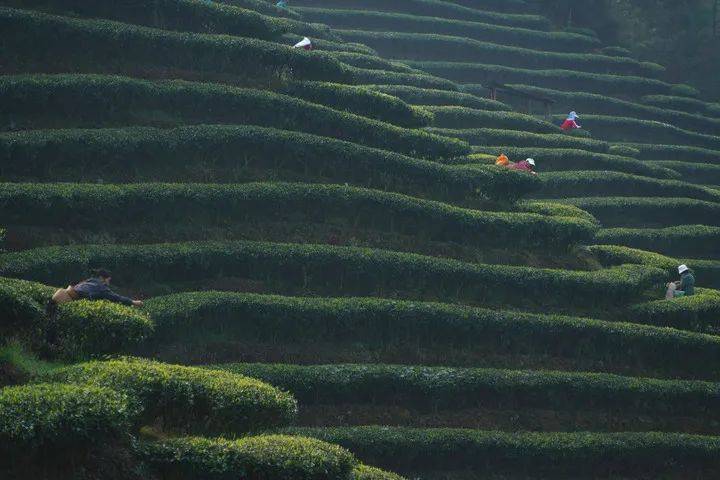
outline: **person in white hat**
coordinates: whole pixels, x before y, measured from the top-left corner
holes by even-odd
[[[582,127],[576,122],[580,118],[575,111],[569,113],[567,118],[564,122],[560,127],[564,131],[570,131],[576,129],[581,129]]]
[[[678,272],[681,276],[679,281],[672,282],[667,285],[668,289],[666,293],[666,299],[670,299],[678,297],[690,296],[694,295],[695,278],[692,272],[687,265],[683,264],[678,267]]]
[[[534,170],[536,164],[534,158],[527,158],[526,160],[509,165],[508,167],[515,170],[525,171],[534,175],[536,175],[536,172]]]
[[[304,37],[304,38],[293,46],[293,48],[301,48],[307,50],[312,50],[313,46],[311,41],[308,37]]]

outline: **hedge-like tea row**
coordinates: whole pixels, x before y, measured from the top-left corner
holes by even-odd
[[[291,480],[341,480],[350,479],[353,471],[359,464],[351,453],[341,447],[313,439],[283,435],[263,435],[243,438],[237,440],[213,439],[197,437],[181,437],[158,440],[153,442],[146,441],[139,443],[136,454],[164,478],[181,478],[185,480],[199,480],[241,478]]]
[[[127,306],[106,302],[77,301],[60,306],[56,325],[52,326],[55,336],[54,342],[55,352],[64,359],[77,360],[102,355],[122,353],[129,353],[151,337],[154,331],[154,325],[145,313]]]
[[[41,128],[59,125],[64,127],[109,126],[143,123],[153,124],[160,111],[172,118],[164,121],[173,125],[187,122],[202,123],[249,124],[304,132],[351,141],[361,144],[424,157],[446,157],[467,153],[467,146],[459,140],[445,138],[414,130],[404,129],[390,124],[343,112],[278,93],[202,83],[175,81],[158,83],[121,77],[75,75],[6,77],[0,81],[0,94],[10,102],[11,107],[4,110],[6,116],[21,127]],[[404,114],[395,119],[399,123],[419,123],[414,111],[406,104]],[[143,111],[148,120],[143,120]]]
[[[380,469],[363,465],[359,465],[352,471],[352,480],[404,480],[404,477],[391,472],[384,471]]]
[[[412,68],[399,62],[385,59],[380,57],[375,54],[371,55],[361,53],[337,51],[329,54],[346,64],[359,68],[365,69],[380,70],[390,72],[408,73],[423,74],[423,72]]]
[[[667,254],[677,258],[713,255],[720,255],[720,227],[713,227],[702,225],[683,225],[657,229],[647,228],[632,229],[628,228],[620,228],[600,230],[596,236],[596,241],[603,244],[622,245]]]
[[[583,198],[557,199],[558,202],[571,204],[589,212],[599,220],[605,227],[620,227],[624,226],[649,228],[653,226],[676,226],[680,224],[688,225],[699,224],[720,226],[720,203],[684,198],[621,197],[586,197]]]
[[[38,283],[21,280],[0,277],[0,332],[6,332],[15,334],[36,327],[42,323],[45,304],[56,290]]]
[[[492,128],[456,129],[447,129],[431,128],[427,130],[440,135],[459,138],[467,141],[472,145],[511,145],[518,148],[536,147],[541,148],[560,148],[577,149],[601,153],[608,153],[609,147],[607,142],[561,134],[538,134],[525,131]],[[509,115],[503,112],[502,115]]]
[[[255,11],[217,2],[199,2],[188,0],[117,0],[111,3],[103,2],[80,2],[72,0],[3,0],[3,5],[34,10],[40,9],[52,13],[77,17],[102,18],[126,23],[170,30],[201,33],[226,34],[268,40],[273,40],[289,29],[286,21],[261,14]]]
[[[424,106],[425,109],[434,115],[434,125],[438,127],[452,129],[487,128],[517,130],[538,133],[560,133],[559,128],[550,123],[525,114],[514,112],[508,112],[488,111],[456,106]]]
[[[235,374],[192,367],[165,364],[148,360],[130,359],[90,362],[64,367],[41,376],[40,380],[111,388],[126,393],[141,409],[141,422],[151,423],[160,418],[164,425],[172,428],[197,432],[236,434],[287,425],[292,422],[297,410],[296,402],[292,396],[260,381]]]
[[[406,102],[413,105],[456,106],[465,107],[489,111],[510,111],[511,107],[500,102],[486,98],[459,92],[431,89],[425,89],[416,87],[400,85],[367,85],[366,87],[397,97]]]
[[[480,41],[463,37],[421,33],[401,33],[394,31],[375,32],[360,30],[337,30],[344,40],[366,44],[385,57],[418,61],[473,62],[519,68],[534,69],[560,69],[577,70],[585,73],[614,74],[622,74],[655,77],[661,75],[665,69],[659,65],[645,62],[640,62],[634,59],[593,54],[549,52]]]
[[[381,296],[400,293],[409,298],[453,299],[494,304],[529,305],[582,305],[587,307],[606,304],[620,305],[636,298],[643,290],[665,280],[665,273],[655,268],[621,267],[590,272],[546,269],[527,267],[464,263],[455,260],[382,250],[364,248],[237,241],[233,242],[204,242],[144,245],[91,245],[43,248],[0,254],[0,275],[41,281],[61,283],[67,279],[80,277],[92,267],[102,265],[115,271],[123,271],[123,278],[135,283],[150,280],[157,282],[179,282],[229,276],[261,281],[268,291],[292,293],[297,292],[350,296]],[[488,279],[492,279],[492,289],[487,286]]]
[[[662,109],[683,111],[693,114],[698,113],[715,117],[720,117],[720,105],[716,102],[706,102],[692,98],[667,95],[649,95],[642,97],[641,101],[646,104],[655,106]]]
[[[318,38],[314,37],[312,42],[314,52],[326,52],[331,59],[338,53],[354,53],[373,56],[378,54],[368,46],[356,43],[340,41]],[[303,29],[291,33],[287,33],[281,36],[277,42],[289,47],[295,44],[304,37],[307,32]],[[327,27],[315,23],[316,28]]]
[[[497,156],[502,152],[509,156],[511,160],[520,160],[531,157],[537,161],[537,171],[543,172],[552,171],[616,171],[662,179],[673,178],[680,178],[679,174],[672,170],[656,166],[630,158],[616,155],[605,154],[576,149],[552,149],[532,147],[518,147],[507,145],[499,145],[495,146],[474,146],[473,151]]]
[[[363,87],[321,82],[290,82],[276,89],[280,93],[330,107],[336,110],[348,112],[405,127],[418,127],[432,124],[432,115],[424,110],[416,107],[410,107],[404,100],[397,98],[390,93]]]
[[[392,12],[418,16],[425,16],[459,20],[469,20],[481,22],[488,22],[493,24],[529,28],[540,30],[549,30],[550,24],[548,19],[539,15],[522,15],[493,12],[466,7],[449,1],[437,0],[407,0],[400,3],[396,2],[387,2],[383,0],[295,0],[294,5],[300,7],[320,7],[326,9],[355,9],[384,12]]]
[[[640,95],[646,93],[662,93],[670,90],[671,85],[658,80],[635,76],[602,74],[557,69],[537,70],[473,63],[437,62],[408,61],[403,62],[415,68],[461,83],[465,84],[463,91],[473,94],[478,88],[482,92],[484,87],[476,85],[493,81],[509,84],[528,84],[541,87],[579,91],[588,90],[598,93],[623,95],[630,91]]]
[[[302,7],[297,9],[306,20],[328,24],[340,29],[358,29],[374,31],[387,31],[409,33],[420,33],[446,35],[496,43],[549,51],[576,52],[585,52],[600,46],[600,41],[583,35],[564,32],[552,32],[505,26],[492,23],[482,23],[475,21],[454,20],[438,18],[436,14],[431,17],[366,10],[354,10]]]
[[[516,211],[541,214],[556,217],[567,217],[584,219],[594,224],[599,224],[597,220],[592,215],[585,211],[571,205],[539,201],[522,201],[513,206],[512,211]]]
[[[438,89],[449,91],[457,91],[459,88],[455,82],[439,76],[434,76],[424,72],[420,73],[412,73],[392,72],[347,66],[346,68],[350,73],[355,84],[403,85],[421,88]]]
[[[18,460],[38,452],[55,452],[84,450],[93,445],[123,440],[129,433],[130,426],[138,412],[128,402],[126,395],[103,387],[86,385],[37,384],[0,388],[0,452],[4,456],[0,463],[5,463],[8,459]]]
[[[230,5],[259,12],[272,17],[284,17],[294,19],[300,18],[300,15],[292,9],[282,8],[278,7],[273,3],[260,0],[213,0],[218,3]]]
[[[382,365],[339,365],[307,366],[272,364],[227,364],[210,367],[255,378],[291,392],[301,404],[346,404],[401,405],[425,410],[475,408],[492,408],[515,409],[531,408],[566,411],[571,410],[623,410],[628,412],[687,415],[689,411],[701,415],[719,416],[720,397],[715,384],[708,382],[644,379],[605,374],[535,371]]]
[[[612,171],[573,171],[569,172],[551,172],[543,174],[540,178],[542,185],[539,195],[549,197],[611,196],[684,197],[709,201],[720,202],[720,192],[704,187],[677,180],[664,180]]]
[[[207,184],[156,184],[110,185],[86,184],[20,184],[0,184],[0,214],[7,225],[28,225],[64,228],[68,230],[85,227],[99,230],[117,225],[117,212],[122,212],[125,224],[154,229],[157,225],[190,222],[199,228],[203,225],[221,225],[238,222],[254,224],[264,222],[281,222],[322,223],[390,232],[438,241],[452,241],[476,246],[503,243],[512,244],[517,248],[548,248],[563,249],[570,245],[588,241],[595,233],[595,226],[583,220],[567,218],[557,218],[525,213],[482,211],[462,208],[394,193],[335,185],[288,183],[254,183],[235,185]],[[86,212],[81,216],[76,215],[78,211]]]
[[[623,142],[652,143],[668,142],[673,144],[688,145],[713,149],[720,149],[720,136],[702,134],[682,129],[662,122],[615,116],[591,115],[582,115],[583,126],[597,135],[612,141]],[[556,121],[561,122],[565,116],[555,116]]]
[[[280,179],[346,183],[444,199],[461,199],[476,195],[514,200],[533,190],[537,184],[525,178],[492,168],[482,170],[447,166],[357,144],[308,134],[251,126],[200,126],[165,129],[145,127],[114,129],[62,130],[30,131],[0,134],[0,174],[3,178],[22,181],[32,180],[45,181],[95,182],[99,179],[122,182],[153,181],[245,182],[255,180]]]
[[[688,130],[693,130],[709,134],[717,135],[720,131],[720,119],[711,118],[703,116],[645,105],[594,93],[562,91],[525,85],[511,85],[511,87],[528,93],[550,98],[556,101],[554,107],[555,113],[567,114],[566,110],[574,109],[580,112],[591,112],[595,115],[606,115],[622,117],[632,117],[663,122]],[[523,101],[517,100],[518,107],[527,107]],[[511,101],[513,97],[508,97],[506,101]]]
[[[720,292],[716,290],[699,290],[694,296],[678,298],[671,301],[661,300],[634,305],[628,310],[628,316],[633,318],[633,321],[660,326],[664,326],[693,331],[706,332],[717,334],[720,330]]]
[[[673,160],[696,163],[707,163],[720,165],[719,157],[720,159],[720,150],[713,150],[691,146],[679,145],[627,143],[627,145],[640,151],[639,158],[650,160]]]
[[[526,0],[451,0],[453,3],[480,10],[485,10],[509,13],[526,13],[531,7]]]
[[[320,340],[337,344],[387,345],[390,349],[403,344],[450,349],[472,349],[492,355],[520,354],[564,358],[581,362],[593,361],[601,371],[619,365],[633,372],[651,372],[655,376],[709,379],[719,379],[720,341],[717,337],[641,325],[567,317],[474,308],[457,305],[389,300],[374,298],[302,298],[226,292],[195,292],[148,299],[146,306],[157,327],[156,343],[161,344],[175,340],[183,342],[197,332],[215,332],[227,339],[294,344],[311,344]]]
[[[706,185],[720,185],[720,164],[717,165],[667,160],[665,161],[651,161],[651,164],[660,167],[669,168],[681,174],[683,179],[688,182]]]
[[[61,71],[117,73],[124,72],[156,72],[171,71],[176,76],[196,77],[208,74],[249,78],[277,77],[282,71],[300,79],[344,82],[352,79],[351,74],[342,63],[322,52],[310,52],[256,39],[215,35],[174,32],[101,20],[86,20],[0,7],[0,28],[4,34],[0,46],[5,53],[5,72],[36,72]],[[93,48],[77,48],[78,45],[93,45]]]
[[[671,473],[681,474],[687,478],[706,478],[720,467],[720,437],[665,433],[513,433],[458,429],[422,429],[379,427],[370,426],[345,428],[293,428],[289,432],[338,444],[350,450],[362,461],[408,474],[447,471],[472,471],[476,474],[497,474],[503,472],[524,476],[543,472],[557,478],[581,475],[596,477],[618,477],[651,476],[658,478]]]

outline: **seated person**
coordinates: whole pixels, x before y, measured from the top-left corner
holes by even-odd
[[[580,118],[575,111],[569,113],[567,118],[564,122],[560,127],[563,130],[567,132],[576,129],[583,128],[575,121]]]
[[[695,278],[693,274],[686,264],[678,266],[678,272],[681,276],[679,281],[669,283],[667,286],[666,299],[669,299],[686,296],[690,296],[694,295]]]
[[[526,159],[526,160],[509,165],[508,168],[516,170],[525,171],[534,175],[538,174],[534,171],[535,165],[535,161],[531,158]]]

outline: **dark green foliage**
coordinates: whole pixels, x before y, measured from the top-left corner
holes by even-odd
[[[715,384],[707,382],[645,379],[604,374],[537,371],[383,365],[337,365],[305,366],[274,364],[227,364],[210,367],[256,378],[291,392],[301,404],[371,404],[375,405],[415,407],[424,411],[433,410],[472,408],[498,408],[518,410],[529,408],[566,411],[622,409],[627,412],[687,415],[690,411],[699,416],[720,416],[718,409],[720,398]]]
[[[701,478],[705,476],[703,472],[711,474],[720,466],[720,438],[666,433],[510,433],[455,429],[424,429],[373,427],[354,427],[350,428],[299,428],[290,430],[296,434],[314,437],[341,445],[351,450],[361,461],[404,472],[413,473],[454,470],[461,465],[464,470],[472,468],[475,473],[494,473],[505,472],[520,475],[544,473],[557,477],[582,474],[593,476],[619,476],[653,475],[659,477],[670,472]]]
[[[635,196],[662,197],[683,197],[718,202],[720,201],[720,192],[704,187],[677,180],[664,180],[612,171],[573,171],[569,172],[548,172],[540,177],[542,184],[539,194],[546,197],[614,196],[630,195]]]
[[[180,127],[171,129],[145,128],[34,131],[0,134],[0,177],[17,180],[63,181],[166,181],[239,182],[274,179],[347,183],[355,185],[406,192],[429,197],[461,199],[475,195],[514,200],[532,190],[536,182],[493,168],[478,170],[446,166],[356,144],[302,133],[250,126],[213,126]]]
[[[347,69],[352,75],[354,83],[361,84],[398,85],[432,89],[438,89],[450,91],[458,91],[458,85],[454,82],[440,76],[433,76],[424,72],[418,73],[412,73],[392,72],[377,70],[360,68],[348,66]]]
[[[663,109],[684,111],[693,114],[697,113],[714,117],[720,116],[720,105],[716,102],[706,102],[691,98],[666,95],[650,95],[642,98],[642,102],[646,104],[655,106]]]
[[[305,19],[325,23],[337,28],[349,29],[354,28],[370,31],[387,31],[413,33],[424,33],[448,35],[521,47],[569,52],[584,52],[596,47],[600,44],[599,40],[576,34],[563,32],[552,32],[474,21],[438,18],[439,11],[430,17],[368,10],[353,10],[318,8],[298,8]]]
[[[36,384],[23,386],[0,388],[0,461],[0,465],[11,459],[18,461],[25,456],[42,451],[46,454],[66,451],[69,456],[100,442],[122,441],[127,436],[131,421],[135,420],[136,410],[130,406],[125,395],[103,387],[86,385]]]
[[[510,145],[520,148],[536,147],[541,148],[558,148],[577,149],[601,153],[608,153],[609,146],[606,142],[583,138],[574,137],[569,135],[556,133],[544,134],[538,134],[525,131],[502,129],[494,128],[479,128],[458,130],[430,128],[428,131],[445,136],[456,137],[467,141],[472,145]],[[505,123],[505,119],[502,119],[499,123]],[[509,115],[503,112],[502,116]]]
[[[454,91],[427,89],[417,87],[398,85],[368,85],[367,87],[399,98],[408,103],[415,105],[456,106],[492,111],[508,111],[512,109],[503,103],[486,98]]]
[[[111,2],[96,2],[77,0],[2,0],[2,4],[13,7],[36,10],[41,9],[55,14],[94,18],[101,18],[162,29],[202,33],[225,34],[268,40],[275,39],[289,29],[286,21],[261,14],[257,12],[217,2],[202,2],[187,0],[118,0]]]
[[[0,7],[0,28],[3,32],[0,49],[7,54],[4,59],[4,72],[44,72],[63,71],[103,73],[140,72],[152,73],[165,71],[180,72],[180,77],[191,78],[207,75],[220,75],[229,80],[236,78],[265,79],[288,75],[298,79],[333,81],[350,80],[350,73],[339,61],[321,52],[308,52],[261,40],[217,35],[182,33],[130,25],[104,20],[84,20]],[[94,48],[78,48],[79,45],[92,45]]]
[[[52,293],[50,288],[47,289],[47,296],[44,301],[34,298],[25,288],[25,284],[29,284],[32,282],[22,282],[17,280],[0,278],[0,332],[16,332],[31,329],[36,326],[42,321],[44,304],[50,297]]]
[[[654,64],[641,63],[634,59],[593,54],[548,52],[479,41],[470,38],[422,33],[399,33],[394,31],[372,32],[360,30],[338,30],[344,40],[366,44],[385,57],[430,62],[436,61],[451,62],[475,62],[483,64],[498,64],[508,67],[528,69],[558,69],[575,70],[585,73],[612,74],[622,74],[652,77],[660,76],[664,71],[664,67]]]
[[[7,77],[0,81],[0,92],[9,102],[3,116],[19,127],[40,128],[59,125],[64,127],[105,126],[132,124],[153,124],[159,113],[168,119],[160,124],[203,123],[249,124],[291,130],[297,130],[419,156],[432,158],[459,155],[467,152],[467,147],[463,142],[414,130],[409,130],[349,113],[342,112],[277,93],[201,83],[176,81],[158,83],[121,77],[75,75]],[[393,119],[398,123],[421,123],[409,106],[405,105],[404,112]]]
[[[95,245],[42,248],[0,255],[0,275],[50,282],[78,277],[95,265],[123,271],[123,278],[135,283],[145,280],[178,282],[230,276],[261,281],[272,291],[289,293],[307,291],[319,294],[351,296],[381,296],[401,290],[408,298],[446,299],[507,305],[514,304],[533,306],[566,305],[583,303],[586,308],[607,304],[621,305],[634,299],[645,289],[663,281],[664,273],[654,268],[624,267],[588,272],[499,265],[471,264],[453,260],[374,249],[239,241],[235,242],[204,242],[148,245]],[[492,290],[486,285],[492,280]]]
[[[55,331],[54,353],[68,360],[77,360],[107,354],[130,353],[153,334],[154,325],[146,314],[134,308],[103,301],[87,301],[83,300],[60,305],[56,325],[51,326]]]
[[[716,334],[720,331],[720,291],[714,290],[698,290],[694,296],[682,297],[671,300],[661,300],[635,305],[629,309],[628,314],[635,322],[670,327],[687,330],[705,332]]]
[[[720,226],[720,203],[684,198],[619,197],[586,197],[582,198],[558,199],[559,202],[571,204],[588,211],[600,221],[605,227],[620,227],[625,226],[650,228],[654,226],[668,226],[702,224]]]
[[[403,477],[391,472],[387,472],[376,468],[363,465],[359,465],[352,471],[352,480],[404,480]]]
[[[713,227],[702,225],[684,225],[657,229],[643,228],[632,229],[626,228],[619,228],[600,230],[596,236],[596,241],[603,244],[623,245],[665,254],[678,258],[693,256],[714,256],[720,253],[720,227]]]
[[[673,160],[696,163],[701,163],[720,164],[718,160],[720,157],[720,150],[712,150],[703,148],[681,145],[653,144],[644,144],[632,143],[628,145],[639,150],[640,154],[639,158],[650,160]]]
[[[265,435],[234,440],[178,437],[151,442],[142,442],[138,448],[138,454],[165,478],[184,480],[225,480],[243,478],[270,480],[331,480],[348,479],[358,462],[350,452],[340,447],[313,439],[280,435]]]
[[[215,2],[234,6],[255,11],[274,17],[300,18],[300,15],[292,9],[280,8],[276,6],[274,2],[267,2],[263,0],[214,0]]]
[[[274,427],[287,425],[293,421],[297,408],[296,403],[292,396],[257,380],[235,374],[192,367],[164,364],[148,360],[129,359],[83,363],[61,368],[42,376],[41,380],[108,387],[125,393],[141,407],[141,422],[151,423],[160,419],[164,426],[178,430],[214,434],[225,433],[233,435]]]
[[[600,49],[601,52],[606,55],[616,56],[623,57],[632,57],[633,55],[631,51],[626,48],[617,46],[608,46]]]
[[[408,73],[423,74],[423,72],[412,68],[401,63],[385,59],[374,53],[372,55],[363,53],[341,51],[337,51],[330,54],[330,55],[348,65],[364,69],[379,70],[389,72]]]
[[[482,22],[489,22],[495,24],[544,30],[549,29],[549,22],[546,18],[539,15],[520,15],[486,11],[462,6],[450,1],[436,0],[405,0],[401,2],[389,2],[382,0],[295,0],[294,5],[302,7],[321,7],[327,9],[356,9],[373,11],[402,13],[417,16],[441,17],[446,19],[467,20]]]
[[[488,111],[456,106],[427,106],[423,107],[434,115],[434,126],[453,129],[486,128],[504,129],[526,131],[537,133],[560,133],[559,128],[548,122],[517,112],[506,112]]]
[[[301,298],[225,292],[196,292],[152,298],[145,304],[157,326],[156,342],[162,344],[174,339],[184,341],[197,332],[217,332],[227,339],[250,340],[306,344],[321,341],[343,344],[384,345],[391,349],[397,345],[437,346],[451,350],[474,349],[492,355],[520,354],[566,358],[578,361],[592,361],[602,366],[600,370],[621,366],[633,372],[648,372],[665,377],[719,379],[720,340],[716,337],[634,324],[601,321],[582,318],[532,314],[503,310],[491,310],[436,303],[425,303],[368,298]]]
[[[716,165],[709,164],[678,161],[656,161],[650,162],[654,165],[665,168],[669,168],[681,174],[683,179],[688,182],[709,185],[720,185],[720,163]]]

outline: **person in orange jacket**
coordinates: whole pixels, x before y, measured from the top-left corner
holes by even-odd
[[[500,166],[508,166],[510,162],[508,157],[503,153],[496,159],[495,165]]]

